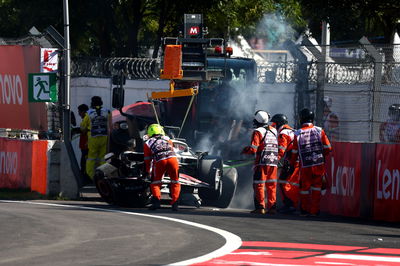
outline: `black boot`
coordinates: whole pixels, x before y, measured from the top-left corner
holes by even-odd
[[[149,210],[155,210],[160,208],[161,207],[160,202],[161,201],[155,198],[153,198],[152,201],[152,203],[150,207],[149,206]]]
[[[177,201],[175,202],[171,205],[171,209],[174,211],[178,211],[179,210],[178,203]]]
[[[269,208],[267,212],[269,214],[276,214],[276,204],[275,204]]]
[[[300,211],[300,216],[304,216],[305,217],[309,216],[309,212],[306,211],[302,209]]]

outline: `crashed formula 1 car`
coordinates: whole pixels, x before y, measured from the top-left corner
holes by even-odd
[[[143,141],[141,134],[147,125],[156,122],[152,116],[151,103],[141,102],[129,106],[120,116],[115,110],[113,114],[113,122],[117,124],[111,135],[111,146],[119,149],[110,149],[115,152],[106,155],[106,163],[97,168],[94,180],[97,189],[102,198],[109,203],[123,206],[144,207],[150,202],[151,195],[150,188],[150,179],[144,177],[144,158],[142,149]],[[224,208],[228,207],[235,192],[237,181],[237,172],[235,168],[224,167],[222,157],[208,155],[207,152],[194,152],[183,139],[175,139],[169,134],[172,138],[174,150],[177,155],[180,167],[179,174],[179,180],[181,187],[180,204],[189,204],[184,202],[191,198],[193,205],[198,207],[202,204]],[[170,181],[168,176],[163,176],[162,192],[169,192],[168,186]],[[168,126],[165,131],[170,132]]]

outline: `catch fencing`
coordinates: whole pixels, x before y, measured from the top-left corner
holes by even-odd
[[[270,62],[258,64],[258,75],[260,83],[273,88],[278,84],[295,84],[294,91],[295,96],[294,115],[294,121],[298,120],[297,113],[304,107],[308,107],[316,111],[317,124],[324,127],[324,98],[330,101],[330,111],[337,115],[339,124],[336,134],[336,140],[347,141],[380,142],[380,125],[388,120],[388,109],[391,104],[400,103],[400,45],[380,46],[366,45],[351,46],[347,48],[331,46],[327,47],[329,56],[323,57],[319,54],[308,53],[308,57],[302,58],[295,58],[291,61],[285,62]],[[303,55],[307,55],[308,46],[301,46],[296,49],[300,49]],[[337,57],[338,51],[342,51],[341,57]]]
[[[329,100],[329,110],[338,117],[338,126],[335,133],[334,140],[342,141],[380,142],[380,125],[388,120],[388,107],[395,103],[400,103],[400,45],[373,45],[363,38],[360,43],[344,46],[333,46],[320,47],[304,42],[302,46],[294,45],[288,45],[288,50],[291,54],[291,60],[275,62],[265,61],[259,61],[257,70],[260,92],[265,98],[260,106],[266,106],[271,113],[287,113],[291,122],[298,128],[298,111],[307,106],[316,112],[316,124],[322,127],[326,126],[324,115],[324,99]],[[72,62],[72,75],[76,77],[110,77],[117,74],[118,69],[122,69],[129,79],[156,79],[159,75],[160,63],[158,59],[142,58],[75,58]],[[284,94],[294,98],[288,103],[293,110],[279,109],[279,104],[271,105],[268,101],[268,96],[276,95],[278,99]],[[325,57],[323,51],[327,51]]]
[[[347,141],[380,142],[380,127],[388,118],[388,109],[391,104],[400,103],[400,44],[372,44],[365,38],[360,39],[357,43],[323,46],[318,46],[306,37],[300,46],[290,42],[286,42],[283,47],[287,53],[278,61],[262,60],[258,62],[258,75],[260,95],[265,97],[256,107],[267,107],[271,113],[287,113],[291,122],[298,128],[298,112],[305,106],[316,111],[316,125],[324,126],[324,97],[330,100],[330,111],[336,114],[340,123],[335,134],[336,140]],[[135,80],[140,79],[152,80],[159,78],[160,63],[159,59],[145,58],[73,58],[71,65],[72,77],[104,77],[109,78],[121,70],[126,74],[127,79]],[[50,38],[46,38],[45,34],[35,35],[31,34],[17,39],[0,39],[0,44],[5,45],[15,44],[34,45],[45,47],[55,47]],[[281,103],[271,103],[268,96],[274,96],[279,100],[284,95],[285,109],[280,109]],[[57,131],[58,118],[49,119],[49,127],[53,131]],[[53,105],[47,107],[54,110],[63,109]],[[289,97],[294,99],[287,104]]]

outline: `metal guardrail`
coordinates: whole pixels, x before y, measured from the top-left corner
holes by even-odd
[[[110,77],[118,74],[118,70],[121,69],[126,75],[127,79],[154,79],[158,78],[160,69],[160,64],[158,59],[146,58],[73,58],[71,65],[71,75],[74,76],[99,77]]]
[[[399,85],[400,83],[400,63],[387,63],[383,65],[383,71],[382,82],[386,84],[395,85]]]
[[[363,84],[372,82],[374,77],[374,67],[372,63],[347,64],[328,63],[326,66],[326,82],[329,84]]]
[[[272,83],[289,83],[296,82],[296,78],[297,64],[294,62],[271,62],[257,66],[257,73],[259,82]]]
[[[341,63],[343,64],[335,63],[325,63],[325,72],[326,70],[325,82],[329,84],[364,84],[373,82],[375,73],[374,72],[374,63],[364,62],[360,62],[358,63]],[[278,62],[276,63],[270,63],[258,66],[258,81],[264,83],[289,83],[298,82],[299,64],[294,62],[288,62],[284,63]],[[400,63],[384,63],[383,65],[382,82],[385,84],[400,85]],[[307,79],[309,83],[313,84],[317,82],[317,62],[309,62],[307,65]]]
[[[124,72],[128,79],[156,79],[159,77],[160,65],[159,59],[143,58],[73,58],[71,65],[72,71],[72,76],[101,77],[110,77],[117,74],[120,67]],[[326,82],[329,84],[364,84],[373,82],[374,76],[374,63],[370,62],[344,63],[331,63],[325,63],[326,75]],[[257,69],[257,74],[259,82],[266,83],[293,83],[298,81],[299,77],[299,63],[292,61],[286,62],[272,62],[259,65]],[[400,85],[400,63],[383,63],[383,77],[382,82],[386,84]],[[317,62],[309,62],[306,64],[307,72],[307,79],[309,83],[316,83],[317,79]]]
[[[370,62],[370,57],[363,47],[358,43],[349,43],[345,44],[337,44],[329,46],[331,56],[339,56],[339,62],[331,63],[326,63],[326,82],[333,84],[362,84],[373,82],[374,76],[374,65]],[[71,75],[76,76],[101,77],[110,77],[118,72],[114,67],[118,65],[123,65],[123,70],[129,79],[155,79],[159,77],[160,65],[159,59],[145,58],[101,58],[87,57],[85,58],[73,58],[71,62]],[[300,63],[292,61],[286,62],[268,62],[258,66],[257,74],[260,82],[275,83],[286,83],[297,82]],[[370,44],[385,58],[387,58],[383,64],[382,83],[393,85],[400,85],[400,48],[400,44]],[[50,38],[46,38],[46,34],[33,35],[29,34],[26,36],[12,39],[0,38],[0,45],[41,45],[44,39],[51,42]],[[311,83],[315,83],[317,79],[317,63],[310,60],[307,64],[307,80]],[[343,60],[350,60],[350,63],[342,63]]]

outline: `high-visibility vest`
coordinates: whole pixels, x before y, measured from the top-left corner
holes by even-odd
[[[97,110],[95,109],[89,109],[88,114],[88,115],[90,119],[90,129],[91,137],[106,136],[108,135],[108,120],[109,112],[106,108],[102,108]]]
[[[166,159],[173,157],[177,157],[169,141],[169,138],[165,136],[157,136],[151,138],[146,141],[145,145],[146,145],[150,148],[152,155],[153,159],[157,162]]]
[[[262,165],[277,166],[278,162],[278,149],[277,132],[275,128],[268,126],[267,128],[263,127],[260,127],[256,129],[263,137],[262,141],[259,148],[258,149],[261,153],[258,160],[257,165]]]
[[[310,167],[323,164],[324,162],[323,148],[323,144],[321,139],[321,135],[322,129],[314,126],[314,127],[304,129],[300,129],[295,132],[295,135],[297,139],[299,156],[303,168]]]

